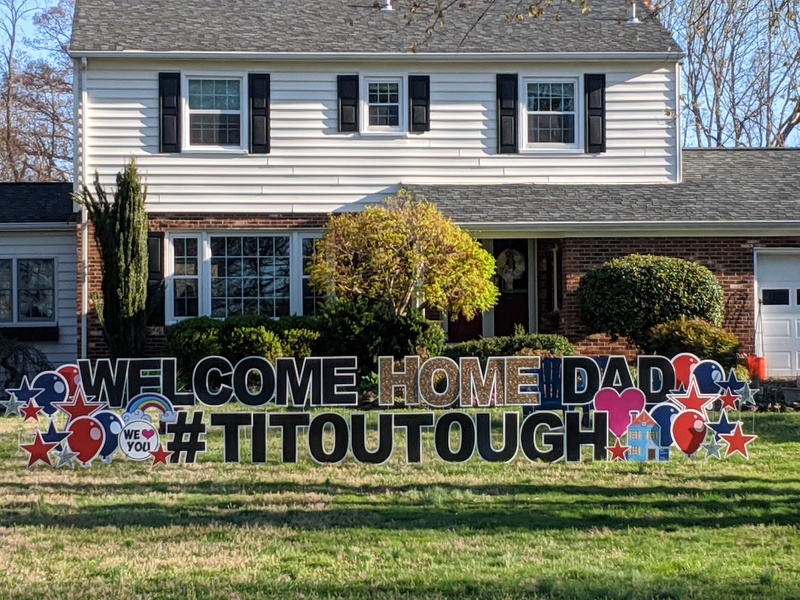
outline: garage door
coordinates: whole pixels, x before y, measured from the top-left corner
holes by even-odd
[[[797,377],[800,373],[800,253],[775,254],[759,252],[756,256],[756,273],[758,298],[760,302],[756,325],[757,336],[756,343],[756,352],[767,357],[768,372],[770,377]]]

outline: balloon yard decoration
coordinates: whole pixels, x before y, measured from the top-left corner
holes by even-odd
[[[207,433],[221,432],[225,463],[267,463],[267,441],[272,435],[280,438],[280,458],[271,462],[297,463],[302,453],[319,463],[337,463],[349,459],[368,464],[383,464],[399,451],[409,464],[423,461],[423,434],[432,433],[434,453],[445,462],[465,462],[476,456],[489,462],[508,462],[519,456],[529,460],[578,462],[588,453],[596,460],[629,461],[664,461],[675,455],[708,459],[738,455],[749,459],[749,445],[757,436],[746,434],[734,413],[753,401],[753,390],[732,371],[727,376],[719,364],[686,354],[673,357],[639,356],[636,382],[624,357],[491,357],[483,364],[476,358],[449,359],[408,356],[398,362],[389,356],[379,358],[379,407],[392,407],[399,396],[408,410],[377,412],[377,442],[367,442],[367,414],[356,411],[330,411],[334,408],[358,408],[355,357],[289,358],[247,357],[234,364],[221,357],[205,357],[194,368],[191,391],[178,391],[175,358],[83,361],[41,374],[6,392],[5,415],[37,423],[32,438],[20,444],[30,469],[41,464],[58,468],[124,459],[152,464],[194,463],[207,448]],[[502,420],[502,440],[492,439],[493,416]],[[488,408],[506,407],[505,413],[491,413]]]

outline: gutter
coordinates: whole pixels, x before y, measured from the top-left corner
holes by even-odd
[[[279,60],[303,62],[357,62],[369,61],[373,62],[407,60],[417,62],[477,62],[522,61],[574,62],[641,61],[651,62],[655,61],[672,62],[680,60],[685,56],[683,52],[523,52],[470,53],[381,52],[263,52],[181,51],[107,50],[74,50],[69,53],[74,58],[139,58],[173,60],[266,60],[275,61]]]
[[[77,224],[74,222],[65,221],[67,222],[43,223],[0,223],[0,231],[5,232],[29,232],[70,231],[74,229]]]

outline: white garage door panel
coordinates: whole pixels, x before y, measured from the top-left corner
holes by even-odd
[[[791,323],[787,320],[766,320],[765,318],[763,326],[765,336],[777,338],[792,338]]]
[[[798,302],[798,290],[800,290],[800,252],[788,252],[770,253],[761,252],[756,254],[756,278],[759,306],[756,327],[758,334],[756,342],[756,350],[767,358],[768,376],[773,377],[797,377],[800,373],[800,306]]]

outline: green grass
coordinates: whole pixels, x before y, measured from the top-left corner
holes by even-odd
[[[504,466],[475,461],[462,465],[447,465],[433,458],[431,440],[427,438],[423,465],[402,465],[402,451],[383,467],[313,465],[304,455],[298,465],[223,465],[220,436],[210,436],[209,452],[198,465],[154,469],[125,461],[69,471],[40,468],[26,472],[26,457],[17,447],[20,432],[27,442],[31,431],[17,420],[0,420],[0,598],[376,598],[691,599],[800,598],[800,414],[745,415],[746,429],[761,436],[751,446],[752,460],[698,461],[676,460],[668,464],[587,463],[576,465],[531,463],[521,459]]]

